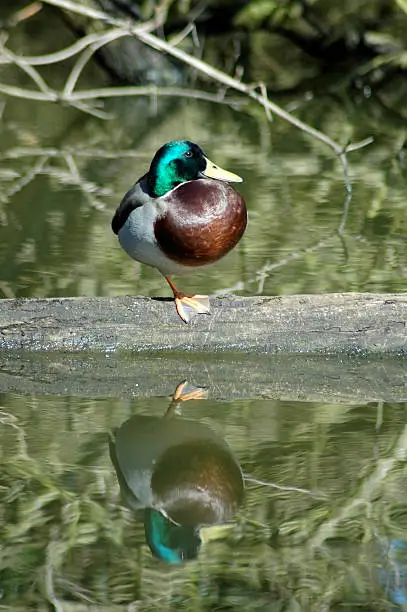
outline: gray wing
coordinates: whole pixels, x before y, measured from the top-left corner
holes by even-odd
[[[131,212],[135,209],[141,206],[150,200],[151,196],[148,194],[147,185],[147,175],[142,176],[125,195],[122,200],[115,213],[111,224],[113,232],[117,235],[127,220]]]

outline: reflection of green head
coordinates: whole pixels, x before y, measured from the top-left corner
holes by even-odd
[[[194,439],[169,448],[160,456],[154,468],[151,480],[151,485],[154,497],[155,508],[161,508],[162,512],[152,509],[145,509],[145,532],[147,542],[154,555],[169,563],[178,563],[197,556],[201,543],[199,532],[199,526],[221,524],[232,519],[243,497],[243,480],[241,470],[229,448],[217,441],[207,439],[203,440]]]
[[[168,563],[180,563],[185,560],[196,558],[201,544],[201,540],[195,528],[190,526],[183,526],[174,523],[158,511],[153,509],[145,509],[144,519],[145,533],[147,544],[154,555]]]
[[[134,415],[117,430],[109,441],[111,459],[116,470],[124,502],[134,510],[143,508],[146,540],[153,554],[167,562],[178,563],[197,556],[201,544],[200,527],[223,524],[232,520],[243,499],[244,483],[240,466],[227,444],[213,431],[205,425],[197,422],[174,419],[160,419]]]

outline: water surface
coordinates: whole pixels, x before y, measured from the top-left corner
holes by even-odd
[[[364,361],[320,365],[310,370],[301,363],[227,358],[208,364],[176,355],[161,355],[139,364],[135,355],[122,372],[111,355],[86,355],[78,366],[69,355],[2,356],[0,414],[0,607],[9,610],[45,609],[68,610],[103,609],[172,610],[388,610],[393,605],[406,606],[406,386],[402,362],[371,363]],[[249,104],[227,105],[180,99],[128,99],[105,103],[112,119],[104,121],[64,106],[5,99],[0,111],[0,297],[170,295],[159,273],[130,260],[120,248],[109,226],[113,211],[134,181],[145,172],[156,149],[167,141],[183,137],[199,143],[214,162],[245,177],[240,189],[249,207],[249,228],[237,248],[216,266],[181,279],[182,290],[213,294],[236,292],[271,295],[347,291],[405,291],[407,273],[405,196],[406,190],[405,125],[376,98],[343,98],[339,92],[316,99],[308,96],[279,101],[295,109],[297,115],[345,145],[372,136],[374,143],[348,156],[353,192],[347,216],[343,167],[328,148],[279,120],[269,124],[261,110]],[[208,527],[197,557],[186,563],[167,563],[153,554],[146,541],[144,508],[130,509],[120,494],[118,477],[109,452],[113,432],[133,418],[150,417],[161,423],[177,384],[194,372],[192,383],[208,388],[208,399],[185,402],[171,421],[193,421],[225,442],[245,475],[245,497],[226,526]],[[23,28],[13,47],[31,54],[49,51],[45,36],[25,37]],[[105,78],[95,65],[83,77],[82,87],[104,84]],[[1,77],[21,86],[25,79],[2,66]],[[60,30],[60,44],[68,44],[72,37]],[[64,75],[55,76],[61,86]]]
[[[244,501],[226,526],[206,528],[197,559],[180,564],[167,562],[153,556],[145,540],[143,511],[125,507],[109,452],[110,433],[131,418],[149,418],[162,423],[171,398],[97,399],[66,396],[34,396],[9,393],[2,396],[0,418],[1,559],[0,564],[2,603],[8,609],[16,607],[43,609],[47,601],[57,609],[81,609],[92,604],[101,609],[137,602],[138,609],[206,609],[326,609],[357,608],[387,610],[389,603],[405,596],[405,462],[407,445],[405,404],[300,402],[265,399],[232,401],[192,400],[181,405],[181,414],[171,416],[172,423],[194,422],[210,430],[227,443],[246,477]]]
[[[3,297],[98,295],[169,295],[169,289],[158,272],[131,260],[122,250],[111,230],[110,223],[114,210],[127,190],[147,169],[156,149],[166,141],[186,137],[199,143],[216,163],[243,176],[245,181],[239,188],[248,203],[249,219],[247,231],[237,248],[219,263],[205,270],[196,270],[179,282],[184,290],[214,294],[234,290],[247,294],[262,293],[266,295],[342,291],[403,291],[406,285],[405,169],[395,147],[380,140],[349,156],[351,178],[354,192],[343,233],[339,238],[336,233],[342,222],[346,193],[341,164],[326,147],[278,120],[269,126],[264,118],[253,118],[249,108],[238,111],[216,104],[199,101],[158,101],[158,115],[147,102],[135,99],[107,104],[114,118],[106,122],[56,106],[30,106],[29,112],[24,110],[26,102],[7,102],[0,125],[0,170],[2,182],[0,241],[0,291]],[[342,139],[336,132],[337,123],[354,140],[370,136],[376,128],[363,121],[363,109],[355,108],[356,117],[344,117],[339,106],[319,127]],[[306,121],[316,119],[306,105],[300,113]]]

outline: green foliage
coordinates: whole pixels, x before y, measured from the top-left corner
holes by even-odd
[[[395,0],[395,1],[400,8],[406,13],[407,13],[407,1],[405,0]]]
[[[288,18],[292,18],[298,16],[300,12],[300,7],[298,2],[281,2],[281,0],[254,0],[241,9],[237,15],[235,21],[236,26],[245,26],[253,30],[268,23],[275,25],[283,22]]]

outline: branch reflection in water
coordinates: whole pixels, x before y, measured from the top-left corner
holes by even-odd
[[[205,424],[176,417],[176,411],[181,402],[192,399],[202,399],[206,397],[206,391],[184,383],[178,385],[169,408],[163,418],[134,415],[113,432],[109,442],[111,459],[116,471],[124,503],[133,510],[143,510],[146,540],[153,554],[168,563],[179,563],[185,560],[196,558],[203,540],[211,538],[211,530],[203,528],[232,522],[244,496],[244,479],[239,463],[226,442]]]

